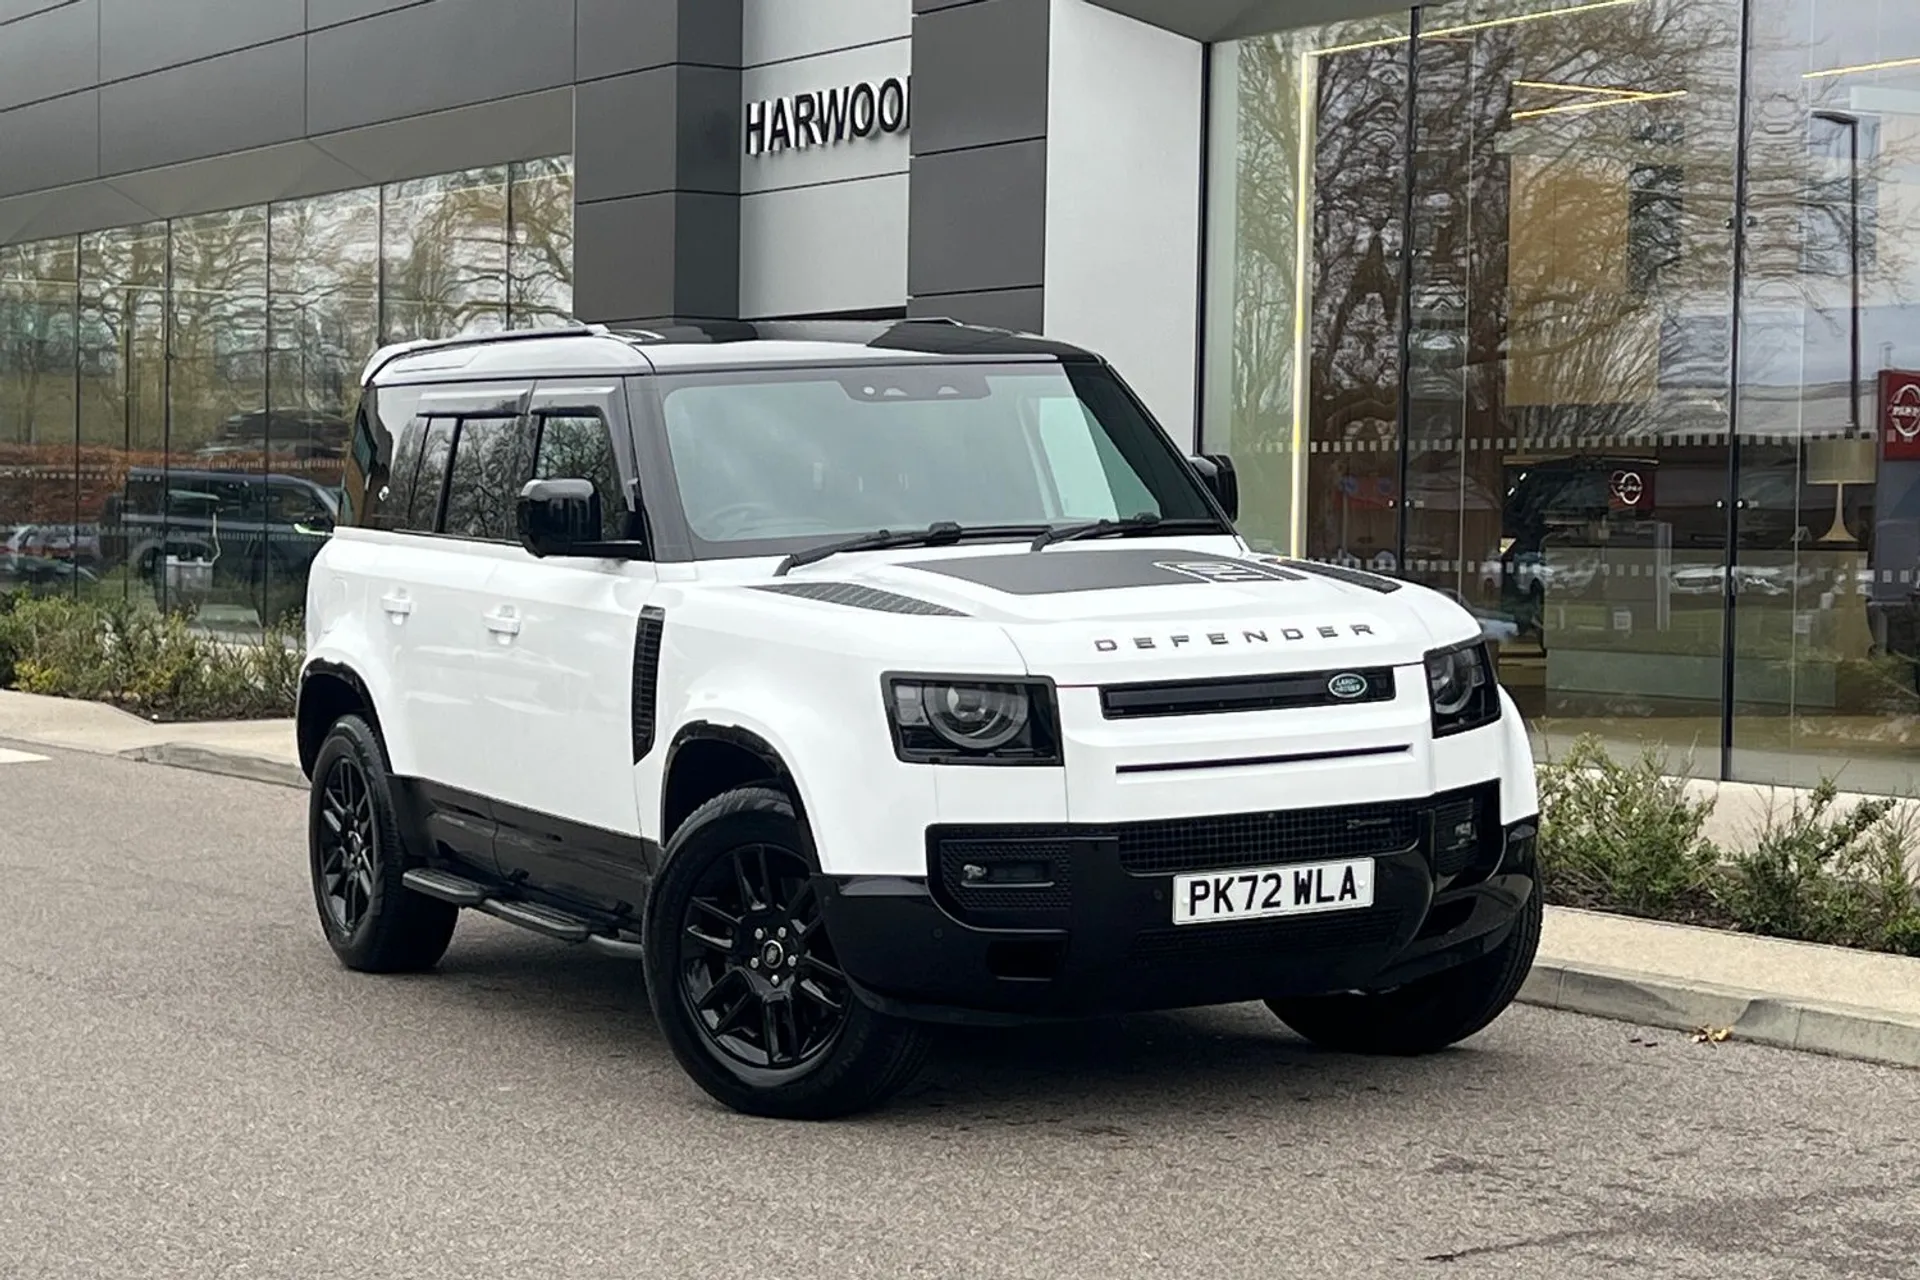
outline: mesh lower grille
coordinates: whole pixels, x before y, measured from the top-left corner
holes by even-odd
[[[1217,816],[1129,824],[1118,829],[1121,866],[1130,874],[1149,875],[1288,864],[1334,858],[1373,856],[1401,852],[1419,845],[1424,807],[1411,801],[1386,804]]]
[[[965,915],[995,916],[1010,912],[1046,916],[1065,915],[1072,901],[1072,847],[1065,839],[1026,838],[992,839],[949,836],[940,839],[936,850],[940,882],[948,900]],[[968,875],[969,867],[991,872],[1020,864],[1045,866],[1048,885],[997,885]]]

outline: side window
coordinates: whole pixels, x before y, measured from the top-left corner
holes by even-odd
[[[385,387],[369,393],[374,400],[372,415],[363,412],[360,416],[371,437],[356,442],[351,466],[366,466],[363,474],[348,485],[350,497],[361,496],[353,522],[373,529],[404,529],[426,424],[414,414],[424,394],[420,386]]]
[[[514,502],[528,471],[530,450],[524,445],[528,435],[522,420],[515,418],[471,418],[462,420],[454,444],[443,531],[450,536],[505,542],[513,537]]]
[[[441,493],[451,454],[456,420],[449,418],[427,419],[419,448],[419,456],[405,513],[395,527],[414,532],[432,532],[437,528]]]
[[[599,535],[602,540],[618,540],[626,535],[626,509],[608,425],[596,414],[568,414],[541,417],[533,479],[587,479],[593,481],[600,494],[603,524]]]

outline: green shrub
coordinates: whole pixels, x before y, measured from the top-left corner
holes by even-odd
[[[1630,765],[1614,760],[1596,738],[1581,737],[1562,760],[1543,763],[1538,770],[1541,816],[1538,843],[1548,900],[1564,905],[1614,910],[1642,916],[1692,919],[1711,902],[1708,888],[1721,852],[1702,834],[1714,802],[1689,800],[1684,779],[1669,774],[1667,758],[1649,747]]]
[[[1736,854],[1714,886],[1719,904],[1738,928],[1764,935],[1855,947],[1920,953],[1920,893],[1907,860],[1913,845],[1912,821],[1891,798],[1866,799],[1845,812],[1835,812],[1837,786],[1825,778],[1803,797],[1796,797],[1784,814],[1771,811],[1752,848]]]
[[[31,693],[104,701],[155,719],[240,719],[291,715],[301,655],[287,648],[285,632],[269,629],[262,643],[240,645],[214,640],[193,631],[184,615],[155,613],[116,599],[97,603],[61,596],[14,599],[0,617],[0,682]]]

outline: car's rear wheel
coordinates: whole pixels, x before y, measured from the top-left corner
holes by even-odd
[[[1491,1025],[1516,999],[1537,953],[1543,920],[1542,895],[1534,891],[1505,939],[1488,954],[1389,991],[1267,1001],[1269,1008],[1293,1031],[1319,1046],[1339,1052],[1389,1056],[1411,1056],[1435,1052],[1473,1036]]]
[[[310,870],[316,905],[328,943],[343,964],[358,971],[391,973],[429,969],[444,956],[458,919],[459,907],[408,891],[400,880],[409,862],[396,814],[382,747],[372,728],[357,715],[336,721],[321,744],[313,766],[309,818]]]
[[[926,1033],[916,1025],[877,1013],[858,999],[841,970],[824,923],[813,879],[817,865],[810,838],[785,793],[751,786],[726,793],[696,810],[673,835],[652,906],[646,944],[647,984],[654,1009],[674,1055],[695,1082],[717,1100],[742,1113],[786,1119],[831,1119],[877,1106],[910,1080],[925,1059]]]

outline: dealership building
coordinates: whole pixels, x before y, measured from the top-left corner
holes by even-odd
[[[1702,776],[1905,791],[1920,739],[1920,9],[1907,0],[1467,0],[1414,8],[1367,0],[0,0],[0,583],[191,604],[210,625],[258,626],[300,603],[305,564],[330,525],[359,367],[380,341],[586,321],[631,325],[759,319],[944,317],[1045,333],[1107,354],[1182,447],[1232,456],[1241,478],[1243,531],[1263,548],[1387,571],[1456,594],[1498,645],[1502,676],[1543,740],[1655,741]]]

